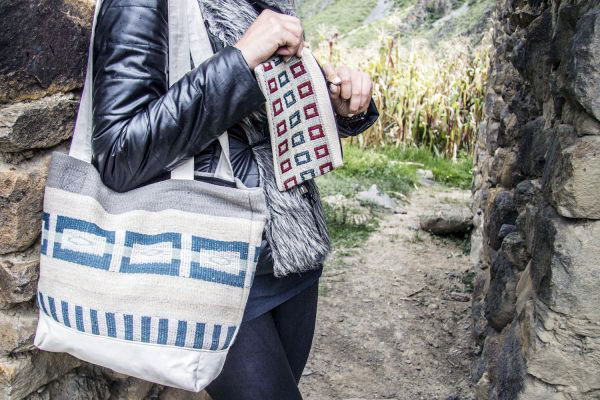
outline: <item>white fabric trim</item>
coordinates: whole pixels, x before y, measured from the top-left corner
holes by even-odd
[[[106,337],[78,331],[64,326],[51,319],[48,315],[41,311],[34,340],[34,345],[43,350],[55,352],[65,352],[91,363],[101,365],[110,365],[111,369],[117,372],[171,387],[198,392],[208,385],[213,378],[219,374],[224,364],[227,351],[212,351],[192,350],[188,348],[137,342]],[[116,359],[121,363],[115,364]]]

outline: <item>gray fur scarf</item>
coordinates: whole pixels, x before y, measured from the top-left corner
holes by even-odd
[[[313,205],[302,193],[300,185],[283,192],[279,191],[276,185],[270,142],[264,142],[252,148],[257,162],[268,207],[268,213],[266,227],[266,237],[272,251],[274,275],[280,277],[292,273],[315,269],[325,261],[331,246],[322,210],[318,188],[313,179],[306,182],[308,193],[315,200]],[[198,0],[204,18],[208,24],[208,29],[226,45],[234,45],[256,18],[257,13],[248,0]],[[250,143],[256,143],[264,139],[266,113],[264,110],[254,113],[240,122],[246,134]],[[278,7],[283,12],[290,15],[295,15],[294,0],[265,0],[267,4]]]

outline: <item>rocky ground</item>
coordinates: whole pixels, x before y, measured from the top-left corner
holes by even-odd
[[[469,192],[441,188],[437,186],[425,186],[414,192],[407,203],[400,206],[401,212],[384,215],[379,228],[362,246],[349,250],[338,250],[331,257],[321,280],[317,327],[312,351],[300,385],[305,399],[395,399],[458,400],[474,398],[468,378],[473,356],[470,335],[470,285],[469,260],[461,240],[444,237],[436,237],[419,229],[419,217],[443,203],[467,204]]]

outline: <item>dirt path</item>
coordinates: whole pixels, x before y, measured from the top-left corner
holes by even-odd
[[[345,254],[333,254],[321,280],[321,291],[314,344],[300,387],[305,399],[341,399],[352,400],[389,399],[408,400],[419,399],[464,400],[473,398],[468,378],[472,357],[469,335],[470,300],[462,279],[469,268],[468,258],[456,240],[438,238],[418,230],[418,213],[440,202],[467,202],[468,192],[430,187],[425,187],[413,192],[409,203],[404,206],[405,214],[390,214],[383,219],[379,229],[364,245]]]

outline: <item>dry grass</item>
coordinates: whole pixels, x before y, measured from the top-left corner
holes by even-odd
[[[440,44],[434,49],[420,41],[413,40],[406,45],[399,45],[391,36],[383,36],[375,47],[354,50],[343,48],[336,40],[334,35],[334,40],[322,41],[316,51],[321,60],[338,65],[343,57],[344,62],[357,65],[370,73],[374,82],[374,95],[381,117],[371,129],[350,141],[362,147],[376,145],[394,145],[413,146],[430,149],[434,155],[457,159],[460,152],[470,157],[482,117],[488,62],[488,47],[484,45],[474,49],[469,46],[468,41],[458,38]]]

